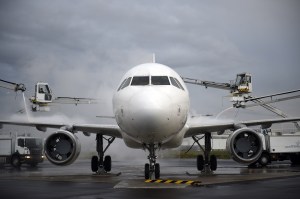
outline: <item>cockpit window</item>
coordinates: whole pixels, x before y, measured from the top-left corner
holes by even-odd
[[[180,82],[179,81],[179,80],[175,79],[177,78],[174,78],[177,83],[182,90],[184,90],[184,89]]]
[[[136,76],[132,78],[131,86],[132,84],[132,86],[143,85],[149,85],[149,76]]]
[[[171,84],[176,87],[180,89],[180,87],[177,83],[173,77],[170,77]]]
[[[183,87],[178,80],[176,78],[170,77],[171,84],[176,87],[183,90],[185,89]]]
[[[130,76],[129,78],[125,79],[122,83],[118,89],[118,91],[126,87],[130,84],[131,78]]]
[[[122,88],[127,79],[124,79],[124,80],[121,84],[118,89],[118,91]]]
[[[170,85],[170,84],[169,80],[167,76],[152,76],[151,79],[151,84],[154,85]]]
[[[128,86],[129,85],[132,78],[131,77],[127,78],[127,79],[124,84],[121,88],[122,89]]]

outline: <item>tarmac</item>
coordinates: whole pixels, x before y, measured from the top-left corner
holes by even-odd
[[[192,159],[167,159],[159,160],[161,167],[161,177],[160,181],[146,182],[143,176],[143,171],[145,160],[112,161],[113,166],[112,173],[101,175],[93,174],[90,169],[90,160],[85,159],[83,160],[78,160],[71,165],[63,167],[56,166],[46,161],[35,168],[28,166],[23,166],[19,169],[15,169],[8,165],[0,167],[0,199],[11,198],[168,198],[220,198],[252,198],[256,197],[263,198],[283,198],[299,197],[300,191],[299,187],[300,179],[300,166],[290,166],[289,161],[279,162],[274,162],[265,168],[250,168],[239,164],[231,160],[218,160],[218,170],[209,174],[204,174],[196,170],[196,161]]]

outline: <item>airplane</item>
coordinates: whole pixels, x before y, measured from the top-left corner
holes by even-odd
[[[197,155],[197,169],[200,171],[208,170],[213,171],[217,169],[217,159],[215,155],[210,155],[211,149],[211,133],[214,132],[221,134],[228,129],[233,130],[227,141],[227,147],[233,159],[239,163],[250,164],[258,160],[263,151],[263,144],[258,133],[249,127],[260,125],[264,129],[270,128],[273,123],[282,123],[287,122],[300,121],[300,117],[288,118],[279,118],[260,120],[234,122],[223,121],[218,123],[200,122],[193,123],[192,120],[188,120],[189,114],[189,94],[186,86],[179,74],[169,67],[158,63],[146,63],[134,67],[127,72],[121,80],[120,85],[112,97],[113,109],[116,125],[98,124],[70,124],[27,121],[16,121],[0,120],[0,127],[5,124],[11,125],[34,126],[40,131],[45,131],[49,128],[55,128],[59,130],[51,134],[46,138],[44,147],[46,156],[50,162],[56,165],[67,165],[73,163],[77,158],[80,152],[80,143],[75,133],[80,132],[87,136],[92,133],[96,133],[96,150],[99,156],[93,156],[91,160],[91,170],[99,174],[106,173],[111,171],[111,156],[105,155],[106,149],[114,142],[115,138],[121,138],[129,148],[138,149],[143,149],[149,152],[149,163],[145,163],[144,174],[145,179],[160,179],[160,166],[157,162],[156,152],[160,149],[175,148],[181,145],[184,138],[192,137],[199,146],[204,151],[204,155]],[[205,143],[204,149],[198,142],[197,135],[203,135]],[[104,149],[104,141],[107,140],[107,145]]]

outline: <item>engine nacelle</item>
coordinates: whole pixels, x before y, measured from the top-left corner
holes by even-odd
[[[60,130],[50,135],[45,141],[44,150],[45,150],[45,154],[49,161],[54,164],[57,165],[67,165],[73,163],[77,158],[80,152],[81,146],[79,141],[77,137],[72,133],[68,131],[62,130]]]
[[[232,133],[228,138],[226,143],[226,147],[227,149],[230,153],[233,159],[237,162],[244,164],[249,164],[253,163],[257,161],[261,155],[263,151],[263,145],[261,137],[258,133],[253,130],[249,128],[244,127],[237,130]]]

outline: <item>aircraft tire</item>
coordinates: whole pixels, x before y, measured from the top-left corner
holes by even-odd
[[[91,169],[93,172],[97,172],[98,170],[98,157],[97,156],[93,156],[91,160]]]
[[[145,175],[145,179],[149,179],[150,177],[150,166],[147,162],[145,165],[145,171],[144,169]]]
[[[217,169],[217,159],[215,155],[211,155],[210,158],[210,168],[213,172],[214,171]]]
[[[197,168],[200,172],[201,171],[204,169],[204,159],[202,155],[198,155],[197,158]]]
[[[157,162],[155,165],[155,179],[159,179],[160,177],[160,166]]]
[[[105,156],[104,161],[104,169],[106,172],[110,172],[111,170],[112,163],[111,158],[111,156]]]

